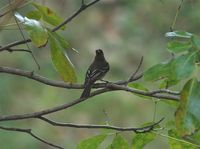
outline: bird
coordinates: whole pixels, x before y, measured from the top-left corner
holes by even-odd
[[[104,56],[104,54],[102,50],[101,49],[97,49],[96,51],[96,55],[92,63],[89,67],[87,71],[85,76],[84,89],[81,95],[81,98],[85,98],[89,96],[90,96],[90,92],[93,84],[98,80],[101,80],[109,70],[110,69],[109,64],[106,60]]]

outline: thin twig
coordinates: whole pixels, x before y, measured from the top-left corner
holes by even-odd
[[[82,0],[82,6],[85,5],[85,0]]]
[[[143,56],[142,56],[139,64],[136,70],[131,76],[128,81],[129,82],[131,82],[132,79],[134,79],[139,70],[140,69],[143,62]]]
[[[53,27],[52,32],[54,32],[61,28],[63,26],[67,24],[68,23],[83,11],[87,8],[91,6],[101,0],[95,0],[87,4],[85,4],[83,0],[82,0],[82,4],[80,8],[73,14],[68,18],[60,24],[54,28]]]
[[[169,100],[179,101],[179,97],[175,96],[166,95],[152,94],[150,90],[150,92],[146,91],[144,91],[128,87],[116,84],[109,83],[108,85],[107,83],[107,88],[109,88],[111,90],[121,90],[137,94],[146,96],[153,97],[160,99],[164,99]]]
[[[28,44],[29,43],[25,43],[30,52],[31,55],[39,70],[40,70],[40,66],[34,55],[32,50],[30,48]],[[12,11],[13,16],[17,25],[22,36],[23,40],[25,40],[25,37],[21,28],[15,16],[14,17],[14,12]]]
[[[174,29],[174,27],[176,23],[179,13],[183,3],[183,0],[181,0],[181,2],[178,7],[173,21],[171,26],[170,27],[170,31],[173,31]]]
[[[0,52],[8,49],[12,47],[16,46],[30,42],[31,42],[31,39],[27,39],[25,40],[17,41],[13,42],[1,47],[0,50]]]
[[[0,126],[0,129],[8,131],[22,132],[30,135],[39,141],[52,147],[60,149],[65,149],[61,147],[46,141],[46,140],[43,139],[39,137],[33,133],[32,134],[32,130],[30,129],[26,129],[18,128],[8,127]]]
[[[19,49],[7,48],[9,49],[5,49],[9,52],[15,52],[13,51],[18,52],[26,52],[30,53],[31,51],[24,49],[17,48]],[[1,49],[1,45],[0,47]]]
[[[130,127],[120,127],[108,125],[100,125],[78,124],[68,123],[64,123],[56,122],[47,118],[43,117],[40,117],[38,118],[54,126],[66,127],[79,128],[97,129],[107,129],[119,131],[133,131],[137,133],[141,133],[148,132],[154,129],[154,127],[161,123],[164,119],[163,117],[160,121],[159,119],[159,121],[147,126],[138,128]]]

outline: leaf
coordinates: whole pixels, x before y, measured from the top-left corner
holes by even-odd
[[[62,48],[66,50],[68,47],[69,49],[69,44],[63,37],[58,34],[59,33],[54,32],[53,36],[54,34],[54,36],[59,42],[62,47]]]
[[[56,26],[60,24],[62,21],[63,23],[63,19],[60,17],[53,11],[49,8],[45,6],[40,5],[36,3],[31,3],[41,14],[43,20],[48,23],[54,26]],[[63,26],[62,29],[64,29]]]
[[[77,149],[97,149],[98,147],[104,140],[107,136],[108,135],[103,135],[105,134],[101,135],[94,136],[90,138],[86,139],[82,141],[78,144]]]
[[[185,55],[182,55],[173,61],[171,65],[172,65],[172,68],[175,68],[176,78],[177,80],[181,80],[186,78],[190,76],[193,72],[195,68],[195,56],[196,52],[192,52],[194,53],[189,53]],[[171,69],[171,73],[173,73],[173,69]]]
[[[200,128],[200,88],[200,84],[197,80],[196,78],[189,80],[184,86],[181,92],[180,100],[180,104],[175,114],[175,119],[177,131],[180,136],[185,136],[193,134],[196,130]]]
[[[113,140],[111,145],[108,146],[107,149],[129,149],[130,148],[128,142],[122,135],[118,134],[117,134]]]
[[[192,43],[195,47],[200,48],[200,37],[195,35],[193,35],[191,39]]]
[[[42,17],[40,12],[38,11],[31,11],[27,13],[26,16],[27,17],[30,19],[38,20],[42,19],[40,18]]]
[[[188,51],[192,46],[190,42],[186,42],[172,41],[173,42],[169,42],[167,46],[168,50],[171,52],[176,53]]]
[[[162,62],[164,63],[157,64],[151,67],[146,71],[144,73],[144,79],[148,81],[153,81],[165,78],[169,75],[168,72],[168,68],[169,70],[168,66],[170,62]]]
[[[50,37],[49,39],[51,50],[51,55],[52,61],[56,69],[64,81],[72,83],[76,82],[76,76],[73,65],[68,57],[63,51],[59,41],[55,37],[55,33],[51,33],[49,32]]]
[[[24,24],[25,28],[28,33],[28,34],[31,39],[32,43],[36,45],[38,47],[40,47],[46,44],[48,40],[48,36],[49,37],[46,29],[42,26],[40,22],[36,20],[30,19],[26,17],[21,16],[19,13],[15,13],[15,17]]]
[[[133,138],[132,145],[132,149],[143,149],[143,147],[155,139],[156,135],[156,134],[149,132],[147,133],[143,133],[135,134],[137,135]]]
[[[169,130],[168,132],[169,138],[168,140],[170,149],[197,149],[197,147],[189,142],[185,141],[180,137],[178,135],[176,131],[172,129],[173,130]]]
[[[195,56],[196,52],[190,52],[190,53],[183,55],[180,56],[171,60],[168,62],[158,64],[153,66],[146,71],[144,73],[144,79],[148,81],[154,81],[162,79],[164,79],[168,82],[168,86],[174,85],[178,83],[181,80],[188,78],[194,72],[195,68]]]
[[[167,37],[173,37],[186,38],[191,38],[192,34],[188,32],[182,31],[175,31],[171,32],[168,32],[164,35]]]

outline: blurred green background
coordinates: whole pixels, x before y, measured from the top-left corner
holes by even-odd
[[[166,49],[167,40],[164,35],[169,29],[172,23],[177,9],[182,0],[101,0],[99,3],[89,8],[82,13],[71,22],[67,26],[65,31],[59,31],[72,46],[80,52],[78,54],[71,51],[67,51],[75,67],[77,74],[79,83],[83,82],[85,73],[95,54],[94,50],[99,48],[103,49],[111,68],[105,79],[110,81],[125,80],[135,71],[142,55],[144,58],[144,62],[141,69],[143,71],[155,64],[170,58],[170,54]],[[147,122],[152,122],[154,113],[155,105],[154,100],[146,100],[126,92],[120,91],[99,95],[66,110],[47,116],[60,122],[68,122],[80,124],[105,124],[108,119],[110,125],[137,127]],[[19,114],[33,112],[69,102],[79,97],[82,90],[71,90],[52,87],[21,77],[0,73],[0,115],[15,114]],[[21,121],[1,122],[2,126],[3,125],[27,128],[32,128],[34,133],[45,139],[62,146],[71,149],[75,148],[78,142],[83,139],[102,132],[103,130],[65,128],[54,127],[35,119]],[[18,68],[26,70],[33,70],[39,74],[54,80],[60,80],[59,76],[52,66],[49,48],[48,46],[40,49],[33,47],[29,44],[33,51],[42,69],[38,71],[31,56],[27,53],[20,52],[10,53],[5,51],[0,53],[0,65]],[[174,30],[183,30],[199,34],[200,18],[200,1],[196,0],[185,0],[181,9]],[[27,149],[45,149],[50,148],[26,134],[14,132],[9,132],[0,130],[0,144],[2,149]],[[49,1],[45,0],[38,0],[39,3],[47,6],[65,19],[79,8],[81,0],[53,0]],[[0,46],[14,41],[23,39],[16,25],[0,31]],[[173,119],[174,113],[174,109],[162,101],[157,104],[156,121],[162,117],[166,118],[164,124],[169,119]],[[159,137],[144,148],[148,149],[168,148],[167,138]],[[133,135],[130,131],[129,133],[122,133],[130,142]],[[9,2],[6,0],[0,0],[0,8]],[[156,89],[157,85],[154,86],[149,83],[143,83],[152,89]],[[19,10],[25,14],[29,9],[25,7]],[[109,139],[115,136],[111,135],[104,144],[109,144]],[[22,48],[27,48],[23,44]],[[141,78],[140,82],[144,82]]]

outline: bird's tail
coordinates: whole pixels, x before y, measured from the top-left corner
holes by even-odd
[[[87,85],[86,83],[84,90],[81,95],[81,98],[84,98],[90,96],[90,93],[92,86],[89,82]]]

